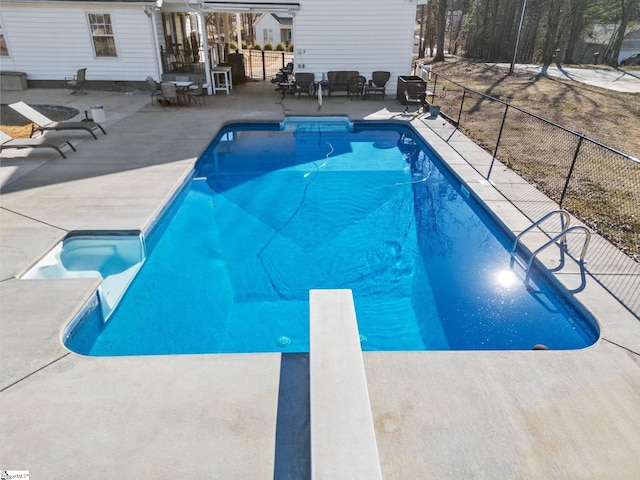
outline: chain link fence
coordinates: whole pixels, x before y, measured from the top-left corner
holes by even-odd
[[[416,72],[427,84],[427,102],[439,104],[443,116],[501,162],[541,190],[550,198],[582,221],[592,229],[613,243],[640,264],[640,160],[630,156],[516,106],[467,88],[441,74],[419,66]],[[492,165],[480,172],[490,181]]]

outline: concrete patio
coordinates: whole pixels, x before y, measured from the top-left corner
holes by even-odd
[[[499,221],[518,233],[530,223],[523,212],[535,218],[555,207],[552,202],[509,171],[499,167],[491,185],[477,172],[492,158],[441,119],[403,114],[403,108],[390,93],[385,101],[350,101],[344,95],[325,99],[320,113],[315,98],[282,97],[269,84],[252,83],[236,86],[230,95],[207,96],[205,106],[174,109],[151,104],[147,92],[94,92],[72,97],[67,90],[30,89],[22,92],[2,92],[2,103],[57,104],[86,110],[93,105],[105,106],[107,135],[96,140],[81,132],[48,132],[51,136],[68,137],[77,148],[66,160],[49,152],[6,151],[2,153],[0,229],[0,429],[4,438],[0,451],[0,469],[29,470],[31,478],[64,479],[93,478],[145,479],[202,478],[229,479],[309,478],[309,453],[295,454],[308,447],[306,355],[283,357],[280,353],[133,357],[84,357],[68,351],[61,343],[62,330],[98,285],[93,279],[19,280],[22,273],[71,230],[141,230],[157,215],[221,126],[233,120],[281,120],[288,115],[347,115],[352,119],[393,119],[410,121],[476,197],[484,200]],[[494,351],[364,352],[363,359],[383,479],[467,478],[636,479],[640,468],[640,267],[597,236],[586,279],[573,261],[554,274],[599,322],[601,337],[593,347],[573,351]],[[546,251],[540,258],[550,269],[558,266],[557,252]],[[294,427],[281,427],[289,416]],[[530,250],[539,238],[531,237]]]

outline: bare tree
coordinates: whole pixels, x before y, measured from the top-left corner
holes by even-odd
[[[437,25],[437,35],[436,54],[434,58],[434,62],[440,61],[444,61],[444,50],[445,42],[446,24],[446,20],[447,6],[448,0],[438,0]]]
[[[547,29],[542,54],[542,62],[544,67],[548,67],[552,63],[557,45],[557,37],[559,30],[561,13],[563,4],[563,0],[552,0],[549,8]]]

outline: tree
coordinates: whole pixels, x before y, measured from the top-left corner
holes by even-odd
[[[437,35],[436,54],[434,58],[434,62],[440,61],[444,61],[444,52],[445,40],[446,26],[447,0],[438,0],[437,25]]]
[[[563,4],[563,0],[552,0],[548,15],[548,19],[547,30],[544,42],[544,45],[542,53],[542,62],[544,67],[548,67],[552,63],[557,45],[557,36],[559,31],[560,21],[560,16]]]
[[[570,27],[565,54],[565,62],[570,63],[577,63],[576,50],[583,34],[584,34],[584,25],[585,27],[584,15],[587,5],[587,0],[570,0],[570,9],[573,14],[570,23]]]

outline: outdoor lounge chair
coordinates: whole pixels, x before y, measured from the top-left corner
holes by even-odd
[[[92,121],[68,122],[57,122],[50,119],[30,106],[21,101],[8,105],[14,110],[35,124],[32,128],[31,137],[36,132],[43,132],[47,130],[52,130],[56,131],[63,130],[84,130],[90,133],[96,140],[97,137],[92,130],[100,129],[106,135],[105,131],[100,124]]]
[[[294,74],[295,92],[299,97],[301,93],[306,93],[309,95],[315,95],[315,77],[314,73],[309,73],[299,72]]]
[[[72,77],[65,77],[65,83],[73,88],[71,94],[86,94],[87,92],[82,91],[81,88],[84,84],[86,80],[86,67],[78,70],[76,74]]]
[[[363,91],[366,85],[366,77],[359,75],[353,76],[347,79],[346,88],[349,99],[352,100],[353,96],[360,97],[363,95]]]
[[[365,86],[363,94],[364,99],[368,98],[371,95],[381,95],[383,101],[385,98],[385,94],[386,84],[390,77],[390,72],[384,71],[374,71],[372,74],[372,79],[367,82],[369,83]]]
[[[0,131],[0,152],[5,149],[44,148],[50,148],[55,149],[63,158],[67,158],[65,155],[60,148],[67,144],[73,151],[76,151],[75,147],[67,140],[56,140],[49,138],[43,138],[16,139],[2,131]]]

